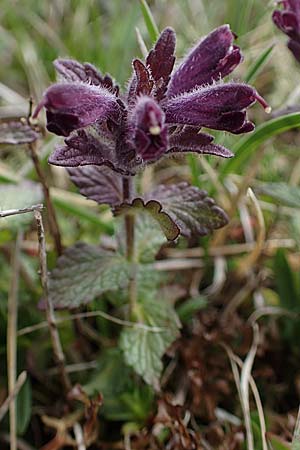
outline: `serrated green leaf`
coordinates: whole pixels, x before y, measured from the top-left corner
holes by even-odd
[[[277,117],[262,124],[256,127],[255,131],[239,139],[238,143],[232,149],[236,156],[224,164],[220,174],[222,180],[229,173],[239,173],[242,168],[254,153],[258,150],[260,145],[267,140],[275,136],[291,129],[300,127],[300,113],[294,113],[278,117]]]
[[[136,283],[136,287],[139,298],[152,299],[154,294],[163,280],[166,276],[166,274],[155,270],[152,264],[137,264],[135,267]],[[108,298],[115,306],[120,307],[128,302],[128,293],[127,289],[123,289],[108,293]]]
[[[49,282],[49,293],[55,307],[64,308],[75,308],[91,301],[97,296],[101,295],[104,291],[116,290],[127,287],[130,273],[130,266],[122,255],[83,243],[78,243],[72,247],[69,247],[57,261],[57,265],[50,275]]]
[[[164,243],[166,243],[166,238],[157,224],[148,214],[140,214],[137,218],[135,225],[135,250],[136,260],[142,263],[149,263],[154,261],[156,255]]]
[[[163,367],[161,359],[166,350],[169,346],[176,338],[178,334],[178,321],[177,316],[173,308],[165,302],[156,300],[147,300],[139,303],[139,315],[143,317],[145,325],[162,328],[165,331],[152,331],[146,328],[137,327],[125,328],[122,332],[120,338],[120,347],[124,354],[125,362],[130,366],[149,384],[158,389],[159,383],[159,378]]]
[[[291,207],[300,208],[300,188],[296,186],[291,186],[286,183],[282,182],[271,182],[269,183],[264,183],[260,184],[258,188],[255,189],[257,192],[268,196],[283,205]]]
[[[216,205],[213,199],[208,196],[207,192],[185,182],[171,185],[160,185],[148,195],[152,198],[161,203],[162,209],[174,222],[179,229],[181,234],[186,237],[195,236],[203,236],[209,234],[212,230],[220,228],[224,226],[229,222],[226,214],[223,209]]]
[[[19,393],[17,397],[16,405],[17,415],[17,431],[18,435],[22,435],[25,433],[28,426],[30,422],[31,417],[32,405],[32,392],[30,380],[27,378]]]
[[[41,188],[39,184],[27,181],[17,185],[9,184],[0,184],[0,210],[2,211],[14,209],[19,209],[29,207],[42,201],[43,196]],[[24,227],[30,223],[33,219],[33,214],[29,213],[3,218],[0,218],[0,229],[6,228],[15,229]]]

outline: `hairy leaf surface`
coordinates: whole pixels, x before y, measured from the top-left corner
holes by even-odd
[[[0,123],[0,144],[5,144],[16,145],[29,143],[33,142],[38,139],[39,135],[30,126],[19,121],[9,121]]]
[[[81,194],[89,199],[96,201],[99,204],[109,204],[111,207],[122,202],[122,178],[117,173],[105,168],[97,166],[84,166],[86,167],[68,168],[67,170],[73,183],[79,188]]]
[[[220,207],[215,204],[214,200],[207,196],[206,192],[184,182],[174,185],[160,185],[158,188],[147,195],[146,199],[138,198],[134,199],[131,203],[123,203],[115,209],[115,215],[126,214],[135,214],[139,212],[147,212],[157,221],[168,240],[174,240],[181,234],[187,237],[194,235],[198,235],[202,236],[208,234],[214,229],[220,228],[227,224],[228,220],[226,213]]]
[[[146,59],[146,63],[150,68],[152,76],[155,81],[156,87],[155,91],[157,100],[161,100],[164,96],[168,85],[175,61],[175,57],[174,54],[175,50],[176,40],[175,32],[170,28],[166,28],[161,34],[153,49],[150,52]]]
[[[115,290],[126,287],[128,283],[130,267],[122,256],[106,250],[83,243],[78,243],[72,247],[68,248],[58,260],[56,268],[52,271],[49,282],[49,290],[54,306],[58,308],[75,308],[91,301],[96,297],[106,291]]]
[[[161,359],[166,350],[176,338],[178,334],[178,320],[175,312],[170,305],[163,301],[147,300],[139,303],[140,313],[144,320],[145,325],[153,327],[160,327],[164,331],[152,331],[148,329],[134,327],[124,329],[121,335],[120,342],[120,347],[123,351],[126,363],[134,369],[147,383],[152,385],[156,388],[159,388],[159,378],[163,367]]]

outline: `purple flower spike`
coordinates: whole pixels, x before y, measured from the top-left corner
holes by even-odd
[[[187,56],[183,62],[178,68],[173,75],[170,83],[168,92],[169,96],[177,95],[189,91],[195,87],[206,84],[210,84],[214,81],[224,77],[232,72],[242,60],[242,56],[239,47],[233,45],[233,41],[235,37],[228,25],[223,25],[212,32],[195,47]]]
[[[282,10],[275,10],[272,15],[273,21],[278,28],[282,31],[290,38],[288,42],[288,47],[292,52],[295,58],[300,62],[300,0],[285,0],[277,3],[282,4],[283,8]]]
[[[133,135],[134,145],[137,151],[137,155],[141,157],[144,162],[154,161],[160,158],[167,151],[167,141],[168,131],[165,122],[165,114],[154,100],[147,96],[139,97],[135,108],[132,113],[130,124],[133,130]]]
[[[238,134],[242,132],[247,132],[253,130],[254,126],[246,118],[246,108],[253,104],[257,99],[267,109],[267,105],[252,87],[244,84],[228,83],[198,89],[170,99],[166,106],[166,119],[167,123],[176,124],[185,124],[227,131]]]
[[[245,84],[235,83],[221,83],[221,79],[231,73],[242,60],[240,49],[233,44],[235,36],[227,24],[216,29],[201,41],[188,55],[182,64],[174,71],[176,36],[172,28],[167,28],[163,31],[144,62],[138,59],[133,60],[133,72],[126,94],[119,96],[119,90],[109,75],[103,76],[93,65],[68,59],[57,59],[54,64],[59,76],[64,81],[50,87],[37,107],[34,116],[35,118],[43,106],[47,113],[47,127],[49,131],[66,137],[64,145],[57,148],[48,161],[53,164],[68,167],[75,167],[87,165],[107,166],[119,174],[127,176],[133,175],[146,164],[154,163],[162,157],[178,153],[194,152],[200,154],[209,154],[228,158],[232,156],[230,150],[213,143],[213,137],[200,131],[202,127],[227,131],[237,134],[251,132],[255,125],[247,119],[247,108],[257,101],[269,112],[270,108],[252,87]],[[285,7],[298,2],[283,2]]]
[[[44,97],[38,106],[33,117],[36,117],[42,107],[45,107],[47,112],[47,126],[48,130],[56,134],[64,136],[68,136],[71,131],[87,126],[97,121],[103,121],[109,118],[118,122],[119,114],[119,106],[114,95],[113,95],[106,89],[85,84],[73,83],[53,84],[45,93]]]

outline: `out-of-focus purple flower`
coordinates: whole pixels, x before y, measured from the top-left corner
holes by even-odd
[[[288,47],[292,52],[295,58],[300,62],[300,0],[284,0],[277,3],[284,7],[280,10],[275,10],[272,17],[275,24],[278,28],[282,31],[290,38],[288,42]]]
[[[174,71],[176,34],[170,27],[164,30],[144,63],[138,59],[133,60],[133,72],[126,96],[120,96],[118,88],[109,75],[104,76],[93,66],[87,63],[81,64],[72,60],[55,60],[55,67],[62,81],[48,88],[36,110],[34,116],[38,114],[42,107],[46,108],[48,130],[65,137],[64,145],[57,148],[48,161],[53,164],[72,167],[84,165],[104,165],[124,175],[133,175],[142,165],[154,162],[164,156],[176,153],[192,152],[227,157],[233,156],[229,150],[213,143],[213,137],[200,131],[202,127],[226,131],[237,134],[248,132],[254,130],[254,124],[247,119],[246,109],[257,101],[267,108],[266,102],[261,98],[253,87],[242,83],[224,83],[221,79],[231,73],[242,60],[240,49],[232,43],[235,37],[227,24],[215,29],[190,52]]]

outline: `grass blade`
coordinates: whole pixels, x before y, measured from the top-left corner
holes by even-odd
[[[255,62],[252,64],[247,73],[245,78],[245,82],[248,83],[252,83],[255,79],[258,73],[262,68],[263,66],[267,61],[272,52],[275,45],[276,44],[273,44],[266,49],[265,49]]]
[[[300,450],[300,408],[299,408],[296,425],[295,428],[293,437],[292,446],[291,450]]]
[[[98,216],[100,214],[90,210],[85,206],[82,205],[83,202],[80,200],[84,200],[85,205],[89,202],[84,199],[78,194],[73,193],[53,188],[52,187],[51,191],[51,197],[54,205],[66,213],[69,213],[78,218],[80,218],[97,226],[102,232],[112,235],[114,230],[112,222],[106,222]]]
[[[154,42],[158,39],[159,31],[151,11],[146,1],[147,0],[140,0],[140,3],[141,9],[147,29],[152,42]]]
[[[239,173],[242,167],[257,150],[262,143],[275,136],[291,129],[300,127],[300,113],[293,113],[283,116],[277,117],[258,126],[254,132],[241,138],[237,144],[233,148],[235,155],[235,157],[228,161],[224,166],[219,177],[222,179],[229,173]]]

